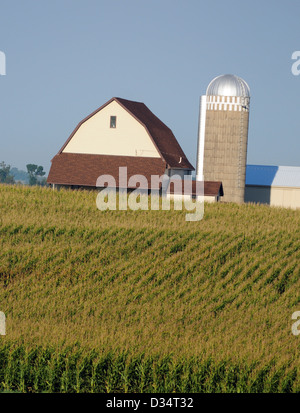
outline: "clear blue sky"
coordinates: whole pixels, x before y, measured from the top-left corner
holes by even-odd
[[[22,169],[29,163],[42,164],[48,173],[51,158],[55,155],[80,120],[114,96],[143,102],[165,123],[170,127],[190,160],[196,167],[196,157],[199,99],[212,79],[220,74],[233,73],[245,79],[251,88],[251,105],[247,163],[275,165],[300,165],[300,76],[293,76],[291,54],[300,49],[300,0],[253,0],[248,2],[239,0],[86,0],[0,0],[0,50],[7,54],[6,76],[0,76],[0,160]]]

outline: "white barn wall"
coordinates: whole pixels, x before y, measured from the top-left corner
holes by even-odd
[[[166,196],[169,199],[176,201],[188,200],[195,199],[195,197],[191,195],[179,194],[173,194],[167,193]],[[218,196],[208,195],[205,195],[197,197],[198,201],[202,202],[203,201],[209,203],[214,203],[219,201],[219,200]]]
[[[143,125],[130,114],[116,101],[113,101],[81,125],[63,151],[68,153],[129,156],[150,157],[159,158],[160,156],[149,135]],[[110,128],[110,116],[117,116],[116,128]]]

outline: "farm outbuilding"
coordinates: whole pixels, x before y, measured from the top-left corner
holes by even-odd
[[[168,190],[167,196],[172,199],[176,200],[176,199],[180,200],[183,193],[185,198],[190,198],[195,199],[198,195],[200,198],[205,194],[204,200],[209,203],[216,202],[220,201],[221,197],[224,195],[222,182],[218,181],[200,181],[192,180],[190,185],[186,184],[184,180],[181,180],[178,184],[175,180],[170,183]]]
[[[117,188],[133,189],[139,186],[131,186],[127,183],[121,182],[119,176],[119,168],[127,167],[127,176],[140,175],[146,177],[149,184],[148,189],[151,189],[151,177],[166,175],[170,178],[191,179],[194,168],[187,158],[173,133],[158,117],[154,115],[144,103],[127,100],[115,96],[80,122],[54,158],[53,158],[47,182],[55,187],[63,186],[73,188],[95,188],[99,176],[109,175],[114,177]],[[214,196],[217,200],[220,195],[219,189],[215,194],[206,194],[210,197]],[[216,186],[206,185],[210,190]]]
[[[273,206],[286,207],[295,209],[300,208],[300,167],[286,166],[251,165],[247,165],[246,172],[245,202],[250,202],[266,204]]]

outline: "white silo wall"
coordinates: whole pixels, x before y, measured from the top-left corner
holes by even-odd
[[[202,95],[200,99],[199,121],[198,134],[198,146],[196,174],[196,179],[200,181],[204,180],[203,172],[204,158],[204,154],[205,134],[206,112],[206,95]]]

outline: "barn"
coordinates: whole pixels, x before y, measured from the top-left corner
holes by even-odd
[[[81,121],[74,130],[57,154],[52,160],[47,182],[54,187],[85,188],[95,188],[98,177],[102,175],[109,175],[114,177],[117,188],[124,188],[133,189],[126,183],[120,182],[119,169],[126,167],[128,177],[135,175],[144,175],[149,183],[148,189],[151,189],[151,176],[156,175],[161,176],[165,173],[169,178],[191,179],[194,168],[189,161],[171,130],[141,102],[132,101],[118,97],[114,97]],[[208,197],[213,197],[217,200],[222,192],[221,182],[213,185],[209,183],[203,187],[209,189]]]
[[[253,165],[247,165],[246,172],[245,202],[249,202],[267,204],[271,206],[286,207],[294,209],[300,208],[300,167],[288,166]]]

